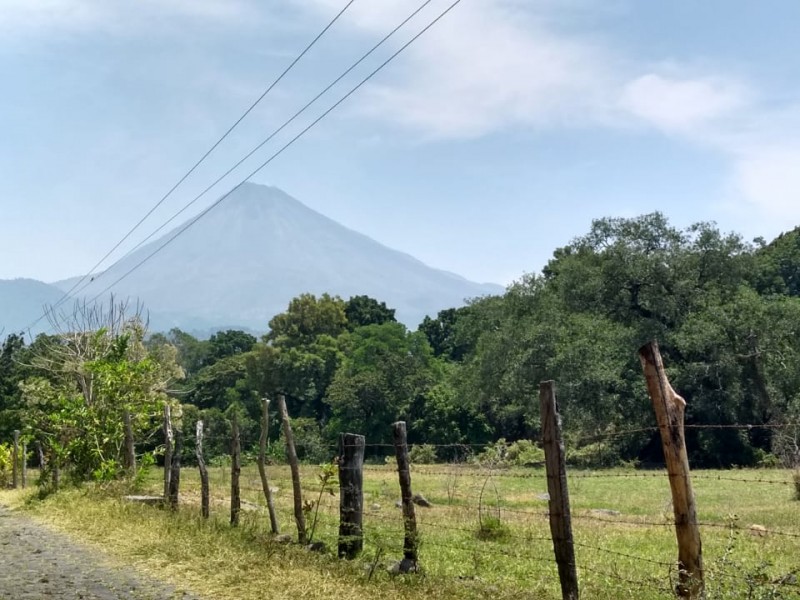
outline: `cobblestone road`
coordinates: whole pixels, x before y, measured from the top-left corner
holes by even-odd
[[[0,600],[171,600],[176,599],[197,600],[197,598],[170,588],[127,569],[110,568],[96,551],[78,544],[64,535],[42,526],[19,514],[0,506]]]

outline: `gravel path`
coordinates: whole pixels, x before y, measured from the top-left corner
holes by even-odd
[[[131,568],[116,568],[108,566],[103,556],[96,551],[76,543],[65,535],[51,530],[30,520],[24,516],[0,506],[0,600],[148,600],[199,599],[186,593],[177,591],[163,584],[136,573]]]

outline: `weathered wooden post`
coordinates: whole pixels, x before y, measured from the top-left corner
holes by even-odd
[[[164,460],[164,489],[163,496],[166,501],[169,496],[172,458],[173,452],[173,431],[171,419],[171,409],[169,403],[165,401],[164,408],[164,423],[163,425],[165,441]]]
[[[241,463],[241,448],[239,430],[238,415],[235,409],[232,414],[232,422],[231,471],[231,496],[230,519],[231,525],[236,526],[239,524],[239,517],[241,509],[240,483]]]
[[[18,486],[18,473],[19,451],[19,438],[20,432],[16,429],[13,433],[12,467],[12,486],[15,490]]]
[[[411,484],[410,463],[408,452],[406,424],[403,420],[392,424],[393,432],[393,439],[398,469],[404,527],[404,557],[399,565],[399,573],[417,572],[418,568],[418,538],[416,518]]]
[[[704,590],[704,576],[701,539],[697,522],[695,501],[691,483],[684,433],[685,400],[674,391],[667,378],[657,342],[653,341],[640,348],[639,355],[658,424],[670,483],[679,553],[679,584],[676,590],[678,596],[694,599],[702,598]]]
[[[203,518],[209,518],[209,484],[208,473],[203,454],[203,444],[204,428],[202,420],[198,420],[196,424],[196,441],[195,450],[198,466],[201,483],[201,514]]]
[[[259,442],[258,467],[263,491],[267,505],[272,533],[277,535],[279,532],[279,526],[276,515],[272,495],[269,484],[266,469],[266,452],[268,435],[269,419],[268,413],[269,403],[269,399],[265,396],[262,400],[262,408],[261,431]]]
[[[181,468],[181,458],[183,443],[183,435],[182,428],[178,427],[175,431],[174,436],[174,451],[171,463],[168,501],[170,508],[175,512],[178,507],[180,480]]]
[[[555,381],[540,382],[540,406],[542,439],[545,456],[549,502],[549,519],[555,557],[557,564],[563,600],[578,600],[579,592],[571,522],[571,516],[566,471],[565,448],[561,432],[561,422],[556,400]]]
[[[339,443],[339,475],[340,497],[340,520],[338,550],[338,556],[342,558],[353,559],[363,550],[363,466],[365,451],[365,439],[362,435],[347,433],[341,433]]]
[[[305,517],[303,512],[302,493],[299,469],[299,464],[295,448],[293,434],[284,395],[280,393],[277,397],[279,412],[281,416],[287,455],[290,465],[292,477],[295,520],[298,532],[298,542],[302,545],[307,544],[307,537],[305,521]]]
[[[25,489],[27,485],[27,444],[24,440],[22,443],[22,451],[21,474],[21,478],[22,488]]]
[[[123,459],[123,466],[128,472],[130,476],[135,476],[136,468],[135,445],[130,411],[126,409],[123,414],[124,435],[125,453]]]

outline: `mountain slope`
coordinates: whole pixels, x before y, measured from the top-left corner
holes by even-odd
[[[36,280],[19,278],[11,280],[0,280],[0,331],[6,335],[19,332],[41,316],[45,305],[51,305],[59,300],[63,296],[63,292],[57,287]],[[42,319],[33,331],[40,331],[49,324],[46,319]]]
[[[430,268],[409,255],[390,249],[315,212],[276,188],[246,183],[153,258],[117,285],[113,291],[120,296],[138,297],[153,311],[152,328],[163,329],[172,326],[187,328],[207,328],[213,325],[241,326],[264,331],[271,316],[284,310],[292,297],[304,292],[337,294],[345,298],[358,294],[370,295],[397,309],[398,318],[413,328],[427,315],[447,307],[461,305],[466,298],[503,292],[499,286],[476,284],[451,273]],[[101,276],[84,292],[89,298],[140,262],[174,234],[174,231],[143,247]],[[63,289],[68,289],[71,280],[56,283]]]

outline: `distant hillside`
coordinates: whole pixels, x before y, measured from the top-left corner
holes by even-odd
[[[467,298],[503,292],[501,286],[475,283],[451,273],[431,268],[409,255],[390,249],[315,212],[277,188],[246,183],[152,259],[116,286],[113,291],[120,297],[139,297],[151,311],[151,329],[165,329],[174,326],[192,330],[208,330],[218,326],[237,326],[265,332],[269,318],[285,309],[292,297],[304,292],[337,294],[345,298],[359,294],[370,295],[397,309],[397,318],[413,328],[428,314],[432,315],[444,308],[462,305]],[[133,267],[182,227],[143,247],[103,274],[83,293],[89,298]],[[53,284],[66,291],[75,280],[71,279]]]
[[[4,331],[3,335],[17,333],[34,321],[43,314],[43,306],[55,303],[63,296],[63,292],[57,287],[32,279],[15,279],[11,280],[0,280],[0,331]],[[43,325],[47,325],[47,320],[43,319],[35,330],[40,330]]]

